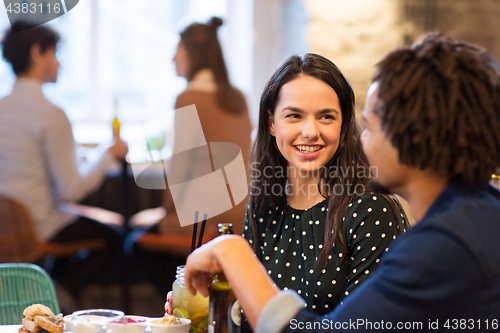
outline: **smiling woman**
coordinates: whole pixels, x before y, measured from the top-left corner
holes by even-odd
[[[299,179],[287,179],[295,188],[304,179],[308,179],[317,183],[317,178],[309,177],[308,173],[316,171],[322,166],[326,165],[336,152],[339,145],[342,121],[340,102],[336,92],[327,84],[319,79],[305,75],[301,75],[283,86],[280,93],[280,98],[273,116],[270,119],[270,133],[275,138],[278,149],[288,162],[288,166],[292,166],[298,170]],[[325,200],[320,194],[317,202]]]
[[[402,212],[396,210],[393,199],[370,193],[368,164],[360,143],[360,130],[354,114],[354,94],[348,82],[337,67],[324,57],[314,54],[307,54],[303,57],[293,56],[277,69],[266,86],[260,102],[258,135],[252,151],[251,176],[251,192],[244,229],[244,235],[276,284],[279,288],[296,290],[304,299],[309,310],[321,314],[329,312],[357,287],[377,268],[380,256],[386,251],[387,246],[406,226],[406,220],[398,218]]]

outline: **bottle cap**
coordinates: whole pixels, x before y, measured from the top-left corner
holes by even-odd
[[[227,234],[233,234],[232,227],[233,227],[232,223],[219,223],[218,225],[219,229],[219,233],[220,235]]]

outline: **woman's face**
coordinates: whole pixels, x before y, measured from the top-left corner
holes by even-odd
[[[301,173],[315,171],[326,164],[334,155],[339,145],[342,121],[340,102],[336,93],[329,85],[318,79],[305,75],[301,75],[282,86],[279,95],[279,100],[273,116],[270,120],[270,132],[276,139],[278,148],[287,161],[288,165],[297,168]]]
[[[177,51],[173,59],[174,64],[175,64],[177,75],[179,76],[187,79],[188,74],[189,70],[189,59],[187,51],[185,47],[182,42],[179,42],[177,47]]]

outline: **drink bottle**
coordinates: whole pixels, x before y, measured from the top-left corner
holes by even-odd
[[[112,122],[113,136],[114,139],[118,139],[120,136],[120,126],[121,126],[120,122],[118,118],[118,99],[115,99],[114,102],[114,106],[115,116]]]
[[[241,308],[238,301],[235,296],[229,283],[222,272],[212,273],[212,278],[210,286],[209,306],[208,327],[208,333],[240,333],[241,317]],[[232,234],[232,223],[225,224],[219,223],[219,235]]]

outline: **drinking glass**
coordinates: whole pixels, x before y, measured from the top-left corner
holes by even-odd
[[[204,297],[198,293],[193,297],[187,290],[185,286],[184,271],[185,266],[177,266],[176,279],[173,284],[172,293],[172,303],[173,315],[191,319],[191,327],[190,332],[197,333],[203,333],[207,332],[208,324],[208,317],[209,297]]]

